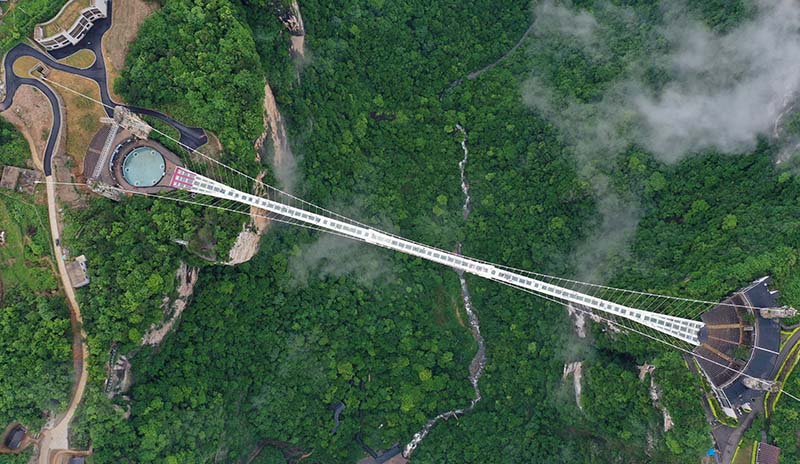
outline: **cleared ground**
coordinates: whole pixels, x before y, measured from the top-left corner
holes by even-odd
[[[751,461],[753,449],[753,444],[749,439],[744,441],[749,444],[742,443],[742,444],[737,453],[731,464],[751,464]]]
[[[12,67],[14,74],[20,77],[27,78],[32,77],[30,73],[31,69],[35,66],[41,62],[33,57],[24,56],[19,58],[14,62]]]
[[[140,0],[125,0],[127,1],[114,3],[111,28],[105,34],[103,38],[103,51],[107,72],[110,96],[116,101],[122,101],[114,91],[114,81],[120,75],[120,71],[124,66],[130,43],[134,40],[142,23],[154,11],[158,8],[156,4]]]
[[[33,163],[37,169],[43,170],[43,155],[52,126],[52,110],[49,100],[35,87],[24,85],[18,89],[14,99],[14,104],[7,110],[0,113],[5,119],[13,124],[25,137],[34,152]]]
[[[66,154],[73,158],[78,171],[82,171],[83,158],[93,136],[101,126],[100,119],[106,116],[101,105],[71,91],[62,88],[56,85],[50,85],[60,95],[62,101],[66,108],[65,114],[66,130]],[[82,77],[55,70],[51,70],[48,80],[55,82],[98,101],[100,100],[99,87],[94,81]]]

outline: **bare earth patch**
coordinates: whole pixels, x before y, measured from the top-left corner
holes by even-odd
[[[274,166],[276,170],[286,163],[294,163],[293,156],[289,150],[286,132],[274,96],[268,83],[266,83],[263,107],[263,123],[264,131],[254,144],[256,152],[256,161],[260,162],[263,145],[268,137],[272,140],[274,152]],[[250,222],[246,224],[229,252],[229,259],[225,264],[234,265],[249,261],[257,252],[261,235],[267,230],[269,221],[264,217],[264,211],[256,208],[251,208],[250,214],[251,218]],[[259,182],[266,173],[262,172],[256,178]],[[255,194],[262,194],[265,192],[255,192]]]
[[[79,76],[56,70],[52,70],[47,78],[47,82],[60,96],[65,107],[66,139],[66,153],[73,158],[79,172],[82,171],[84,157],[90,141],[101,125],[100,118],[106,117],[103,107],[99,104],[87,99],[84,95],[98,101],[100,100],[99,88],[96,82]],[[64,86],[73,91],[66,89],[60,86]]]
[[[243,263],[248,261],[256,254],[260,240],[260,232],[256,230],[252,230],[252,224],[245,224],[242,232],[237,236],[237,240],[231,248],[229,254],[229,258],[225,265],[234,265]]]
[[[571,374],[573,375],[573,386],[575,394],[576,403],[578,408],[582,410],[581,397],[582,399],[582,360],[577,362],[573,362],[565,365],[562,376],[564,380]]]
[[[56,186],[57,193],[59,202],[71,208],[85,208],[88,204],[89,190],[85,187],[70,184],[86,182],[81,173],[81,169],[76,166],[72,158],[66,156],[62,153],[54,153],[52,160],[53,173],[55,180],[61,184]]]
[[[52,109],[49,101],[40,90],[28,85],[23,85],[18,89],[14,99],[14,104],[8,109],[0,114],[23,134],[31,148],[33,155],[33,163],[37,169],[43,170],[43,156],[52,125]]]
[[[223,151],[223,147],[217,136],[213,133],[209,131],[206,131],[207,139],[208,139],[207,143],[199,148],[198,151],[207,156],[218,161]]]
[[[265,211],[251,206],[250,211],[250,221],[243,226],[243,229],[237,237],[236,241],[230,250],[228,260],[225,264],[230,265],[235,265],[249,261],[257,252],[261,237],[268,228],[269,224]],[[263,180],[264,173],[262,172],[255,178],[259,181]],[[261,195],[264,192],[254,192]]]
[[[103,52],[105,60],[110,96],[116,101],[123,101],[114,93],[113,86],[115,79],[120,76],[120,71],[124,66],[130,43],[134,40],[141,25],[149,15],[159,8],[156,4],[142,0],[127,0],[120,2],[115,2],[112,15],[112,26],[103,36]]]
[[[263,123],[264,131],[260,137],[255,141],[255,148],[257,152],[256,161],[261,161],[261,150],[267,137],[271,138],[274,150],[274,161],[276,165],[282,163],[288,149],[288,143],[285,128],[280,114],[277,107],[277,104],[270,86],[267,82],[265,85],[263,108]]]

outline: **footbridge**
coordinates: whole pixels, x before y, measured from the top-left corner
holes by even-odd
[[[729,299],[722,302],[706,301],[610,287],[536,273],[478,259],[416,242],[319,207],[263,182],[260,177],[252,177],[207,155],[184,142],[154,128],[155,132],[187,150],[188,155],[163,178],[163,189],[155,194],[144,189],[112,187],[121,193],[143,195],[234,212],[299,226],[370,244],[446,266],[536,295],[544,299],[566,305],[570,309],[607,324],[613,330],[624,330],[636,333],[681,351],[704,363],[701,367],[711,384],[717,387],[714,376],[723,371],[727,378],[759,381],[763,372],[752,370],[756,351],[761,355],[778,356],[777,349],[740,336],[747,331],[747,320],[765,310],[769,314],[776,311],[771,303],[743,305]],[[737,346],[743,348],[751,354],[746,363],[735,359]],[[43,81],[86,98],[91,98],[65,86],[43,77]],[[108,111],[114,110],[105,102],[94,100]],[[730,331],[741,334],[737,339],[728,337]]]
[[[344,236],[462,270],[468,273],[516,287],[547,297],[635,322],[666,335],[695,346],[700,344],[700,331],[705,326],[703,322],[643,310],[606,300],[501,268],[493,264],[421,244],[383,232],[374,228],[362,226],[316,213],[241,191],[184,168],[177,168],[174,173],[170,185],[177,189],[239,203],[270,212]]]

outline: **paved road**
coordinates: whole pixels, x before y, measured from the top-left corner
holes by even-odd
[[[98,21],[79,44],[49,53],[58,59],[68,56],[82,49],[91,49],[97,58],[92,66],[86,69],[75,68],[58,62],[51,57],[25,43],[18,44],[7,53],[4,61],[6,84],[6,99],[0,102],[0,112],[10,107],[17,89],[22,85],[31,85],[42,91],[49,100],[54,109],[58,107],[58,101],[50,88],[39,80],[19,77],[13,73],[13,63],[20,57],[29,56],[41,61],[50,68],[81,76],[95,81],[100,89],[100,98],[105,107],[106,115],[113,115],[113,107],[120,104],[111,99],[108,89],[106,70],[102,47],[102,36],[111,26],[112,6],[113,2],[109,2],[108,18]],[[191,149],[196,149],[208,142],[207,137],[202,128],[191,127],[181,123],[166,115],[157,111],[139,107],[124,105],[136,113],[156,118],[176,129],[180,135],[180,142]],[[61,119],[59,115],[54,117],[53,126],[44,157],[44,170],[46,177],[52,174],[51,160],[56,137],[61,129]]]
[[[800,330],[791,336],[785,343],[781,350],[776,362],[773,370],[771,374],[770,378],[774,378],[778,374],[778,370],[783,363],[786,359],[794,346],[800,341]]]
[[[731,463],[737,447],[742,438],[743,434],[749,429],[756,416],[763,413],[764,405],[764,396],[762,395],[753,403],[751,412],[740,418],[739,424],[735,429],[722,425],[712,430],[712,432],[718,445],[721,449],[721,456],[720,463],[727,464]]]
[[[712,433],[718,446],[721,450],[721,464],[729,464],[738,445],[744,433],[751,425],[756,415],[761,414],[766,406],[763,395],[752,405],[752,411],[740,419],[740,423],[735,429],[721,424],[717,425],[712,429]],[[778,357],[773,370],[767,378],[775,378],[777,371],[789,354],[793,346],[800,341],[800,331],[797,331],[785,344]]]
[[[21,85],[30,85],[40,90],[48,99],[53,109],[53,126],[51,129],[43,159],[43,168],[46,177],[52,175],[52,165],[51,161],[56,142],[61,129],[61,112],[57,111],[59,104],[57,97],[49,87],[39,80],[26,78],[20,78],[14,75],[10,63],[14,61],[7,58],[6,63],[7,90],[6,99],[0,103],[0,112],[6,110],[12,105],[15,92]]]
[[[45,84],[35,79],[25,78],[20,78],[13,73],[13,64],[16,59],[25,56],[30,56],[44,63],[50,68],[81,76],[95,81],[99,85],[101,101],[105,106],[106,113],[111,116],[113,112],[113,107],[119,105],[109,96],[105,65],[102,53],[102,49],[98,42],[87,48],[93,49],[98,58],[90,68],[80,69],[59,63],[43,53],[27,44],[19,44],[9,51],[5,59],[6,97],[4,101],[0,102],[0,112],[11,106],[16,90],[22,85],[27,84],[35,86],[44,92],[53,105],[58,105],[55,97]],[[137,113],[154,117],[175,128],[180,133],[180,142],[192,149],[197,149],[208,141],[203,129],[188,126],[179,122],[168,116],[154,110],[133,106],[124,105]],[[45,155],[45,174],[50,176],[50,157]],[[60,131],[60,119],[50,134]],[[49,142],[48,147],[53,146]]]
[[[6,97],[0,104],[0,112],[12,106],[17,89],[23,85],[30,85],[40,90],[50,101],[53,111],[53,123],[44,155],[43,168],[47,182],[48,212],[54,249],[61,279],[71,310],[71,321],[76,343],[80,344],[80,355],[76,355],[74,361],[78,378],[68,409],[55,426],[43,434],[39,444],[40,452],[38,464],[49,464],[54,450],[56,454],[68,449],[68,427],[83,396],[88,376],[86,361],[88,350],[85,344],[86,334],[83,328],[80,310],[62,258],[63,252],[56,240],[60,237],[57,198],[52,169],[52,157],[62,130],[62,115],[58,98],[51,88],[40,80],[16,76],[13,71],[13,63],[20,57],[29,56],[41,61],[50,68],[81,76],[95,81],[99,86],[101,99],[107,115],[111,116],[117,103],[110,98],[102,47],[102,37],[111,25],[112,7],[109,0],[108,18],[97,22],[84,39],[77,45],[51,52],[52,56],[58,59],[71,55],[81,49],[93,50],[97,58],[94,64],[86,69],[79,69],[59,63],[49,56],[23,42],[11,49],[3,60],[5,73]],[[132,111],[160,119],[180,132],[180,141],[191,149],[197,149],[208,141],[203,129],[189,127],[157,111],[129,106]]]

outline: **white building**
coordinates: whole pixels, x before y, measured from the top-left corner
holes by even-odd
[[[97,20],[107,17],[108,5],[108,0],[69,0],[54,18],[47,22],[37,25],[34,32],[34,39],[47,50],[53,50],[78,43]]]

